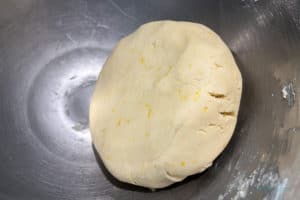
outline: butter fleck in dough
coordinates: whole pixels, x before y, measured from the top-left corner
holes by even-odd
[[[163,21],[158,21],[145,24],[119,42],[105,64],[97,82],[90,106],[90,128],[94,144],[108,170],[121,181],[150,188],[162,188],[184,179],[188,176],[201,172],[211,165],[214,160],[223,150],[228,143],[232,135],[236,124],[242,89],[242,77],[230,51],[218,35],[204,25],[187,22]]]

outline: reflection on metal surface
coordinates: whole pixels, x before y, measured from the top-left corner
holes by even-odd
[[[145,1],[131,0],[77,0],[67,1],[25,0],[21,2],[13,0],[0,3],[0,140],[0,200],[61,199],[71,200],[92,199],[152,199],[220,199],[300,199],[300,193],[300,150],[299,89],[300,6],[297,0],[284,1],[278,0],[234,0],[224,1],[218,0],[208,1],[186,0]],[[234,135],[229,145],[211,168],[169,188],[152,192],[118,182],[107,173],[100,161],[94,153],[89,136],[87,110],[94,83],[107,56],[118,40],[146,22],[160,19],[186,20],[206,24],[220,34],[233,52],[244,79],[244,87],[238,124]],[[282,88],[287,93],[286,98],[290,100],[290,107],[282,97]]]
[[[295,94],[293,83],[289,83],[289,84],[284,85],[282,89],[282,95],[284,99],[286,99],[289,106],[293,106],[295,102],[296,95]]]

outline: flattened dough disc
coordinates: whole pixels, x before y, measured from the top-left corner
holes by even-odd
[[[218,35],[204,25],[187,22],[163,21],[144,24],[134,32],[120,41],[105,64],[96,85],[90,108],[90,128],[94,144],[108,170],[119,180],[141,186],[152,188],[161,188],[182,180],[188,176],[205,170],[222,151],[228,143],[233,133],[236,124],[242,88],[242,77],[230,51]]]

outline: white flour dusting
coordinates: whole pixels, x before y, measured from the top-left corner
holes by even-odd
[[[233,200],[246,199],[249,194],[251,194],[250,189],[250,188],[254,188],[256,190],[260,190],[263,192],[268,192],[274,190],[277,186],[280,180],[280,179],[279,175],[275,172],[270,171],[266,173],[266,168],[264,167],[258,167],[249,174],[248,175],[244,172],[238,171],[238,172],[233,181],[229,184],[228,185],[226,190],[225,193],[221,194],[218,196],[218,200],[221,200],[228,199],[229,196]]]
[[[282,97],[287,100],[287,102],[289,106],[293,106],[295,102],[296,95],[294,87],[292,82],[289,83],[284,85],[281,91],[282,93]]]

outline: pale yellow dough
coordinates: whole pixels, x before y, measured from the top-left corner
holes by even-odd
[[[188,22],[158,21],[144,24],[134,32],[120,41],[105,64],[96,85],[90,108],[90,128],[94,144],[108,170],[121,181],[150,188],[161,188],[182,180],[188,176],[201,172],[210,166],[214,160],[222,151],[228,143],[232,135],[236,124],[242,89],[242,77],[230,51],[218,35],[204,25]]]

